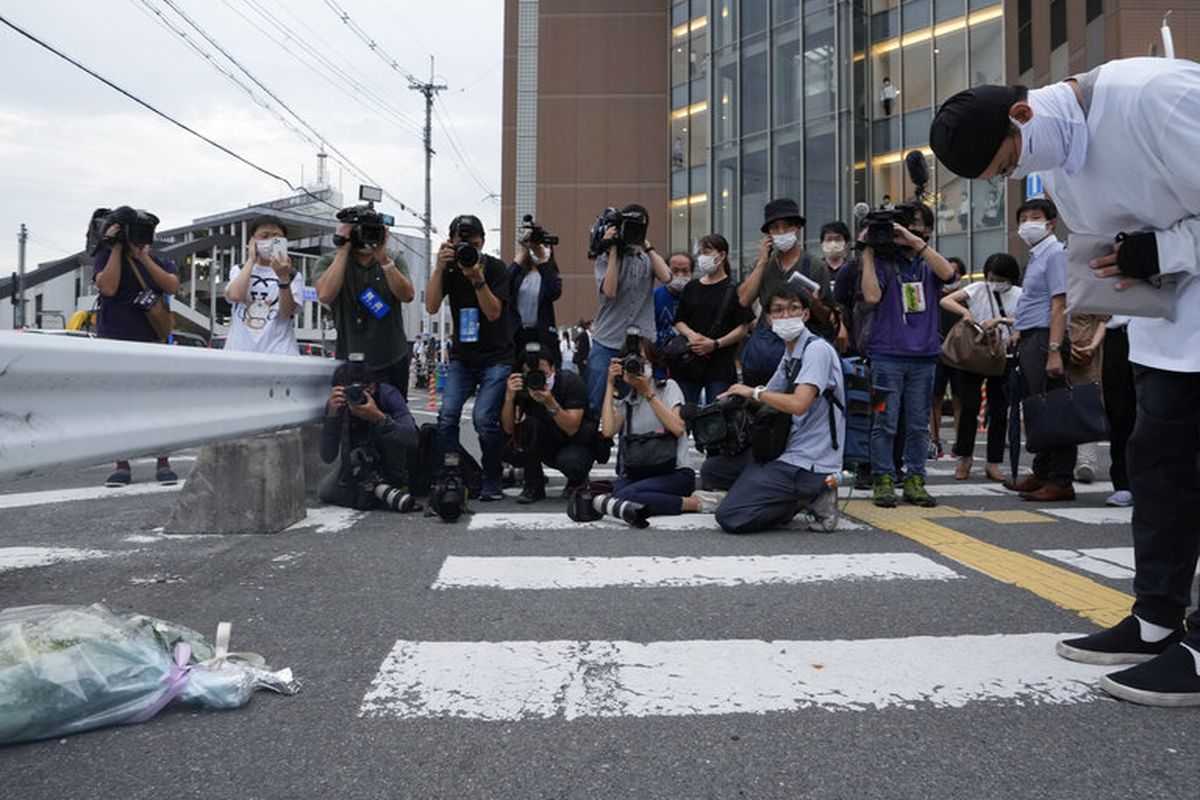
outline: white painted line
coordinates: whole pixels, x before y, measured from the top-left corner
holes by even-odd
[[[997,482],[977,482],[927,483],[926,488],[930,494],[936,498],[947,497],[991,497],[998,496],[1019,499],[1018,493],[1007,490]],[[1107,494],[1113,491],[1111,482],[1098,482],[1086,485],[1076,483],[1074,487],[1077,494]],[[869,498],[871,489],[862,490],[853,490],[853,497],[860,499]],[[844,485],[839,488],[839,496],[844,499],[851,496],[852,487]],[[901,496],[901,486],[897,484],[897,498]]]
[[[432,589],[485,588],[512,590],[581,589],[619,586],[640,588],[659,587],[690,587],[799,584],[851,580],[952,580],[960,576],[952,570],[916,553],[861,553],[847,554],[707,557],[446,557]]]
[[[88,500],[115,498],[122,498],[179,491],[183,486],[181,482],[174,485],[166,486],[155,483],[137,484],[119,488],[100,486],[21,493],[0,494],[0,509],[25,507]]]
[[[1056,516],[1077,522],[1094,525],[1116,524],[1127,525],[1131,523],[1133,507],[1101,508],[1080,508],[1058,507],[1037,509],[1041,513]]]
[[[1019,705],[1085,703],[1101,696],[1092,686],[1112,667],[1090,666],[1062,659],[1055,654],[1054,642],[1073,634],[1035,634],[820,641],[703,640],[642,643],[619,641],[396,642],[360,705],[359,716],[406,718],[463,718],[492,721],[771,713],[814,708],[833,711],[962,707],[972,703]]]
[[[1132,548],[1108,548],[1106,549],[1080,550],[1039,550],[1035,551],[1039,556],[1059,561],[1075,568],[1105,577],[1120,579],[1131,579],[1135,576],[1132,564]],[[1129,566],[1098,554],[1107,551],[1128,551]]]
[[[315,533],[322,534],[343,532],[348,529],[367,516],[367,512],[335,506],[324,505],[308,508],[306,518],[285,529],[285,533],[313,528]]]
[[[618,520],[607,518],[592,522],[582,523],[574,522],[563,512],[552,512],[510,513],[500,512],[496,513],[476,513],[470,516],[468,530],[474,531],[493,530],[522,530],[561,531],[573,529],[592,530],[637,530]],[[680,531],[721,531],[712,514],[687,513],[679,515],[650,517],[651,530]],[[862,530],[870,528],[866,524],[842,516],[836,530]],[[807,530],[807,522],[803,512],[786,529]]]
[[[108,553],[102,551],[67,548],[43,547],[0,547],[0,572],[19,569],[44,566],[59,563],[88,560],[106,557]]]

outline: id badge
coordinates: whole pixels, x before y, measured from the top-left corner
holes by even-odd
[[[378,319],[381,319],[391,312],[391,307],[372,289],[368,287],[359,295],[359,300],[370,313]]]
[[[905,314],[916,313],[921,313],[926,311],[926,302],[924,284],[919,282],[902,283],[902,294]]]
[[[471,308],[461,308],[459,314],[459,338],[460,342],[469,343],[479,342],[479,308],[469,307]]]

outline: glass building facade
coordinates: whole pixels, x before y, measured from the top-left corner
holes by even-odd
[[[822,223],[836,219],[851,223],[853,204],[863,201],[874,207],[912,197],[915,190],[904,169],[904,154],[916,148],[924,151],[931,176],[924,200],[935,210],[937,246],[944,255],[960,255],[974,270],[989,254],[1006,248],[1004,181],[965,181],[936,166],[928,145],[928,128],[937,104],[968,85],[1005,82],[1003,4],[997,0],[686,0],[672,4],[671,54],[671,248],[689,250],[704,233],[720,232],[730,240],[734,263],[749,268],[758,245],[763,206],[771,197],[789,196],[799,200],[809,223],[804,234],[811,249]]]

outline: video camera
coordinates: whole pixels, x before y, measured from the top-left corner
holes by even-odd
[[[750,445],[751,423],[753,416],[743,397],[732,395],[686,413],[685,420],[690,424],[697,449],[709,455],[735,456],[744,452]]]
[[[622,211],[609,207],[603,211],[594,224],[590,234],[588,258],[594,260],[602,253],[607,252],[613,242],[603,240],[607,227],[615,227],[617,232],[616,243],[620,251],[632,245],[643,245],[649,221],[641,211]]]
[[[557,246],[560,240],[558,236],[549,234],[546,229],[536,223],[532,215],[527,214],[523,218],[522,229],[523,233],[521,238],[523,242],[531,246]]]
[[[455,452],[447,452],[444,457],[444,467],[441,473],[431,486],[429,497],[429,507],[432,513],[446,522],[456,522],[467,509],[468,492],[459,467],[459,454]]]
[[[98,209],[94,211],[89,226],[87,240],[92,256],[102,248],[111,248],[118,244],[125,246],[139,246],[152,244],[159,218],[150,212],[126,206],[121,206],[114,209]],[[111,236],[106,236],[105,232],[115,223],[120,228]]]
[[[388,236],[388,227],[394,224],[394,217],[378,212],[369,204],[346,207],[337,213],[336,220],[351,225],[351,235],[348,239],[337,235],[333,237],[334,244],[339,247],[349,241],[355,249],[375,248],[386,243]]]
[[[912,201],[895,205],[895,209],[870,211],[863,220],[867,230],[863,241],[856,244],[856,249],[871,248],[877,256],[886,259],[894,257],[898,249],[895,240],[894,224],[899,224],[904,227],[910,226],[918,212],[917,206],[922,203],[929,177],[929,173],[924,154],[918,150],[912,150],[905,156],[905,166],[910,180],[914,185],[914,197]]]

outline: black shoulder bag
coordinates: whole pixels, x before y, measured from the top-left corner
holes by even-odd
[[[627,404],[624,428],[620,441],[619,456],[625,477],[635,481],[670,473],[675,470],[678,450],[678,438],[664,428],[643,434],[631,434],[631,423],[633,412],[633,404]]]

